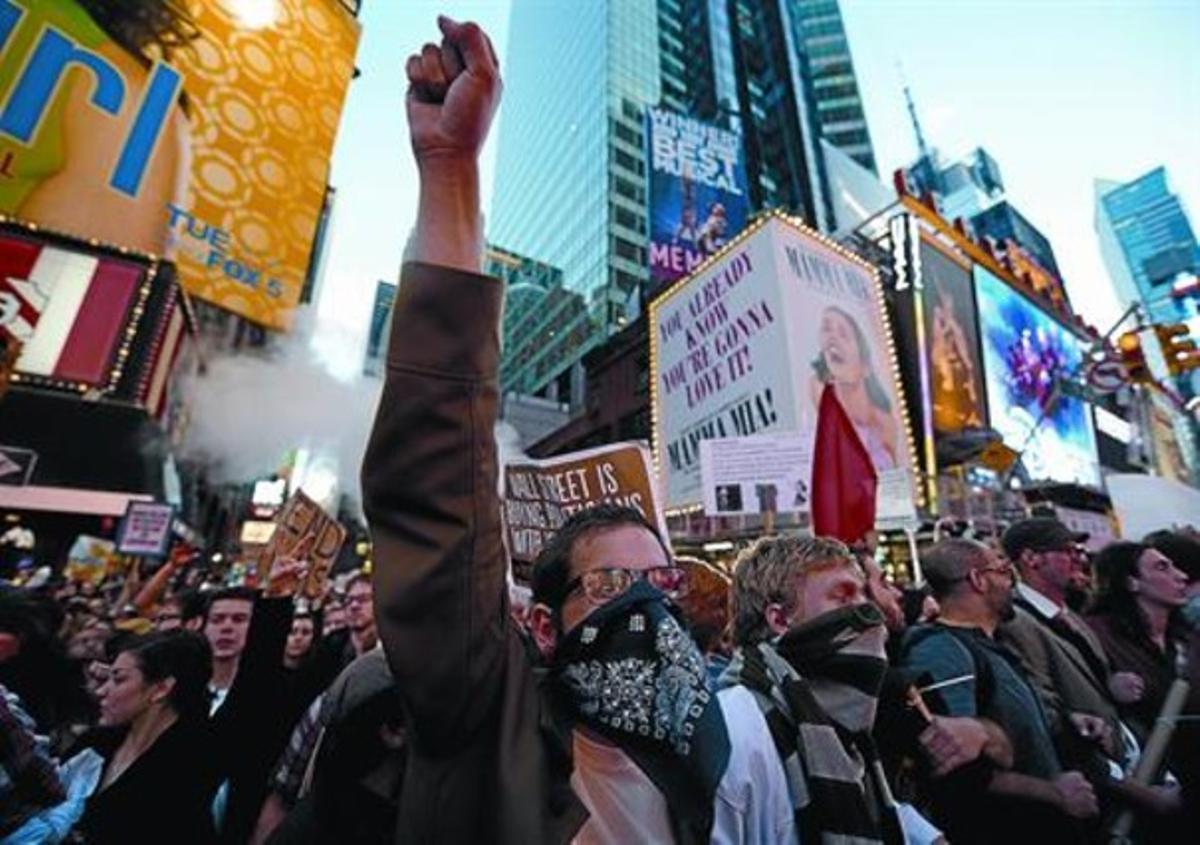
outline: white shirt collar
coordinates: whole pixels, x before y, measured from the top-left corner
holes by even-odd
[[[1017,587],[1018,593],[1040,614],[1049,619],[1058,616],[1061,611],[1060,607],[1050,599],[1024,582],[1018,582]]]

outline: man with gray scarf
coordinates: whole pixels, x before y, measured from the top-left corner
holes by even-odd
[[[721,682],[748,687],[765,715],[785,770],[801,842],[902,843],[906,838],[871,736],[880,691],[888,665],[885,650],[887,632],[881,611],[868,600],[863,572],[844,543],[826,538],[764,537],[743,553],[735,568],[733,595],[734,635],[738,649]],[[915,838],[931,840],[937,832],[927,826],[923,837],[914,829]]]

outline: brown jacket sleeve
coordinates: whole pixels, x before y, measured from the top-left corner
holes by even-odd
[[[377,624],[390,666],[412,722],[413,739],[427,754],[452,754],[466,745],[498,704],[505,669],[508,608],[505,581],[506,556],[502,542],[494,431],[498,400],[499,322],[503,297],[502,284],[488,277],[412,262],[402,269],[388,353],[386,381],[362,469],[364,507],[374,539],[374,587]]]

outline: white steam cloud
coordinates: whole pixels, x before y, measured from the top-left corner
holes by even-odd
[[[307,454],[309,483],[301,486],[325,499],[322,489],[336,478],[337,490],[359,500],[359,468],[383,382],[360,376],[344,380],[332,374],[312,348],[315,320],[309,308],[300,310],[292,333],[277,340],[268,351],[246,350],[206,358],[205,372],[188,377],[183,388],[190,416],[183,447],[184,457],[205,461],[215,482],[244,483],[276,473],[297,449]],[[362,337],[344,331],[345,338],[322,337],[322,343],[346,343],[362,349]],[[322,325],[322,333],[339,330]]]
[[[350,495],[361,515],[360,468],[382,387],[382,379],[353,375],[344,378],[334,374],[314,348],[314,340],[324,349],[363,350],[363,336],[336,324],[322,323],[318,338],[314,314],[307,308],[299,310],[293,331],[264,351],[252,350],[207,357],[205,371],[185,378],[184,389],[189,418],[182,450],[184,458],[206,463],[210,478],[219,483],[245,483],[277,473],[297,450],[305,455],[301,487],[332,510],[336,509],[336,496],[328,497],[330,483],[336,480],[336,492]],[[517,430],[508,422],[498,420],[495,431],[500,465],[527,460]],[[497,484],[504,484],[502,470]]]

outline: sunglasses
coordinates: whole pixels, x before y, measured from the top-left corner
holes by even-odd
[[[588,600],[595,604],[602,604],[623,594],[637,581],[642,579],[674,600],[687,594],[687,573],[684,567],[670,565],[644,569],[630,569],[617,567],[594,569],[584,573],[567,584],[563,601],[580,590]]]

